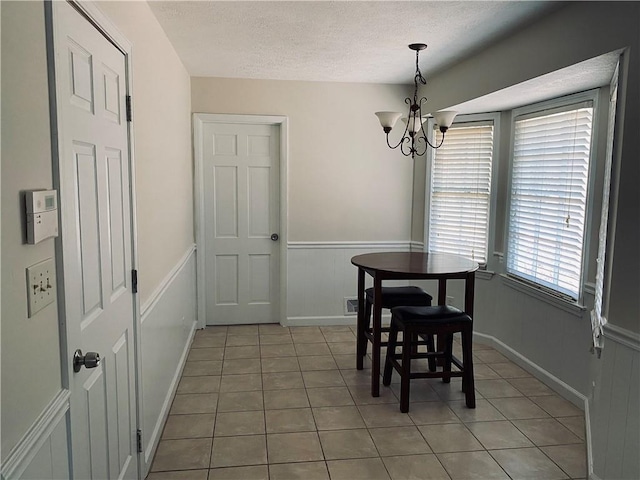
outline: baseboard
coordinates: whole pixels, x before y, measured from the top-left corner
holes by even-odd
[[[3,479],[10,479],[19,478],[29,466],[43,445],[50,437],[53,431],[60,422],[63,421],[70,407],[70,391],[65,389],[60,391],[43,411],[18,444],[12,449],[7,458],[2,464],[1,473]]]
[[[163,403],[161,411],[144,453],[145,467],[144,477],[148,474],[150,463],[156,450],[174,398],[181,377],[185,366],[187,357],[191,347],[195,334],[197,323],[195,320],[191,327],[188,339],[185,345],[177,368],[171,382],[169,391]]]
[[[568,400],[580,409],[584,409],[587,398],[582,394],[567,384],[533,362],[501,341],[490,335],[474,332],[474,338],[477,338],[482,343],[493,347],[508,358],[532,374],[544,383],[550,386],[563,397]]]
[[[584,408],[585,418],[585,439],[587,454],[587,475],[589,479],[599,479],[593,472],[594,468],[593,453],[593,448],[591,427],[590,412],[590,406],[588,398],[585,398]]]
[[[309,316],[287,317],[287,318],[283,325],[288,327],[293,326],[357,326],[357,315],[344,315],[342,316]],[[387,324],[390,320],[390,314],[382,314],[382,320],[383,324]]]
[[[350,316],[329,316],[321,317],[303,316],[297,317],[287,317],[283,325],[288,327],[293,326],[341,326],[345,325],[350,326],[356,326],[357,322],[356,316],[348,315]]]

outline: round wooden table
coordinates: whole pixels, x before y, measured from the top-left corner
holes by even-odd
[[[417,252],[383,252],[354,256],[350,262],[358,268],[358,324],[362,325],[364,321],[365,301],[365,272],[373,278],[374,297],[373,310],[373,320],[372,373],[371,392],[374,397],[379,396],[380,374],[380,354],[382,309],[381,304],[381,294],[382,282],[386,280],[393,280],[438,279],[438,305],[446,305],[446,284],[449,279],[465,279],[465,304],[464,311],[473,319],[475,272],[478,268],[478,263],[463,257],[448,254]],[[363,369],[363,357],[360,350],[360,341],[358,345],[357,360],[357,369]]]

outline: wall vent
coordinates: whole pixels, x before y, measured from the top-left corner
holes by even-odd
[[[344,314],[347,315],[357,315],[358,309],[358,300],[357,298],[353,298],[345,297],[344,300]]]

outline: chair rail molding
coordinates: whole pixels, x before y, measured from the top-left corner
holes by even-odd
[[[633,332],[624,328],[619,327],[612,324],[608,323],[604,325],[604,334],[605,338],[610,339],[634,350],[640,353],[640,333]]]
[[[368,242],[360,241],[325,241],[321,242],[301,241],[289,241],[286,246],[290,249],[373,249],[408,249],[412,247],[412,241],[372,241]]]

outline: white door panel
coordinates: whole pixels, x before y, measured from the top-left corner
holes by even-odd
[[[136,441],[137,419],[135,396],[134,307],[131,281],[132,249],[129,148],[128,131],[125,115],[126,73],[125,55],[67,2],[53,2],[56,89],[62,231],[62,249],[64,277],[64,301],[68,351],[98,352],[102,362],[93,369],[82,368],[77,373],[70,367],[72,470],[75,479],[95,479],[138,478],[138,458]]]
[[[208,324],[277,322],[279,309],[279,242],[271,239],[271,235],[279,232],[279,127],[274,125],[262,125],[205,123],[203,133],[204,210],[205,256],[206,314]]]

